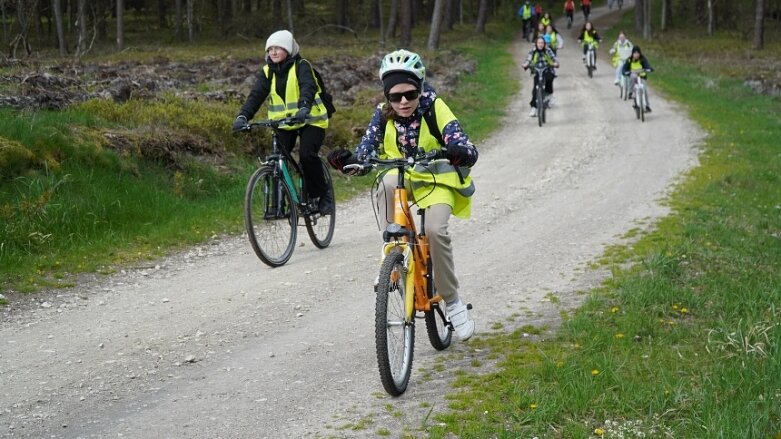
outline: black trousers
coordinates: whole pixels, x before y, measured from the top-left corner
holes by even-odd
[[[319,197],[325,194],[327,190],[327,186],[321,161],[318,154],[324,140],[325,134],[325,130],[319,127],[306,125],[296,130],[279,130],[279,140],[282,147],[289,152],[295,147],[296,139],[300,137],[299,144],[299,160],[306,184],[307,192],[310,199]]]

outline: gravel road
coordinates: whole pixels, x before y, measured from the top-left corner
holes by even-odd
[[[435,413],[444,410],[453,369],[481,372],[491,369],[485,353],[457,341],[447,352],[434,352],[421,331],[409,391],[399,399],[386,396],[379,381],[374,351],[372,282],[378,270],[380,241],[367,196],[339,205],[336,235],[330,248],[320,251],[304,240],[286,266],[271,270],[258,261],[244,237],[221,238],[170,257],[108,277],[83,282],[75,288],[18,299],[0,312],[0,437],[31,438],[165,437],[236,438],[375,437],[379,428],[422,436],[421,425],[436,422],[421,406],[425,401]],[[555,84],[556,103],[542,129],[528,116],[531,76],[517,69],[523,88],[508,108],[504,126],[481,146],[481,157],[473,173],[477,188],[472,220],[451,222],[463,296],[473,303],[478,337],[500,322],[509,330],[528,324],[556,328],[560,311],[578,306],[586,289],[597,284],[605,275],[586,266],[630,229],[647,229],[668,210],[658,204],[685,170],[697,164],[697,146],[703,135],[678,106],[657,95],[650,81],[652,112],[645,123],[636,120],[629,104],[619,101],[603,43],[596,77],[589,80],[572,36],[560,54],[561,68]],[[513,46],[518,59],[526,55],[528,43]],[[473,359],[480,359],[484,366],[473,368]],[[595,7],[594,17],[608,12]]]

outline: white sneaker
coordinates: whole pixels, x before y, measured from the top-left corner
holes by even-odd
[[[547,102],[549,108],[550,108],[554,105],[555,101],[555,99],[553,95],[548,95],[548,99]]]
[[[466,303],[465,305],[460,298],[446,306],[447,315],[454,328],[456,333],[461,340],[468,340],[474,333],[475,327],[475,323],[469,316]]]
[[[619,80],[615,79],[617,80],[614,80],[614,85],[618,86],[619,84]]]
[[[537,115],[537,109],[534,107],[532,107],[529,113],[529,117],[536,117]]]

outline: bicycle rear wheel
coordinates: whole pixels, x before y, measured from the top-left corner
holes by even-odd
[[[332,212],[326,215],[322,215],[316,212],[311,214],[307,214],[304,218],[307,231],[312,242],[318,249],[323,249],[329,246],[334,234],[336,213],[335,198],[334,199],[334,206]],[[333,182],[329,171],[324,162],[321,161],[322,166],[326,181],[326,187],[332,197],[334,197]]]
[[[450,326],[446,320],[444,312],[445,303],[444,300],[432,304],[432,309],[425,312],[425,321],[429,340],[432,346],[437,350],[443,350],[450,346],[452,339],[452,331]],[[432,286],[431,291],[436,291],[435,286]],[[432,299],[432,294],[428,293],[429,299]],[[430,282],[433,282],[433,278],[431,278]]]
[[[414,294],[414,291],[406,291],[406,281],[408,274],[403,266],[404,256],[400,251],[393,251],[385,257],[380,271],[379,282],[377,286],[375,318],[375,336],[378,365],[381,381],[386,391],[393,396],[398,396],[405,392],[411,374],[414,349],[414,322],[406,322],[405,303],[406,294]]]
[[[256,254],[263,262],[272,267],[277,267],[285,264],[291,257],[295,247],[297,228],[297,212],[289,189],[282,179],[274,174],[274,168],[266,166],[255,171],[248,182],[246,189],[244,210],[245,220],[245,226],[251,246]]]

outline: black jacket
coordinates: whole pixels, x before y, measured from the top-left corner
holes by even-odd
[[[284,98],[289,70],[295,65],[299,88],[299,97],[298,108],[306,107],[311,109],[317,89],[316,81],[309,63],[298,54],[293,57],[289,57],[281,63],[274,63],[268,60],[269,74],[276,76],[276,83],[277,93]],[[239,114],[244,116],[250,121],[270,93],[271,83],[271,77],[266,77],[262,67],[257,76],[256,81]]]

